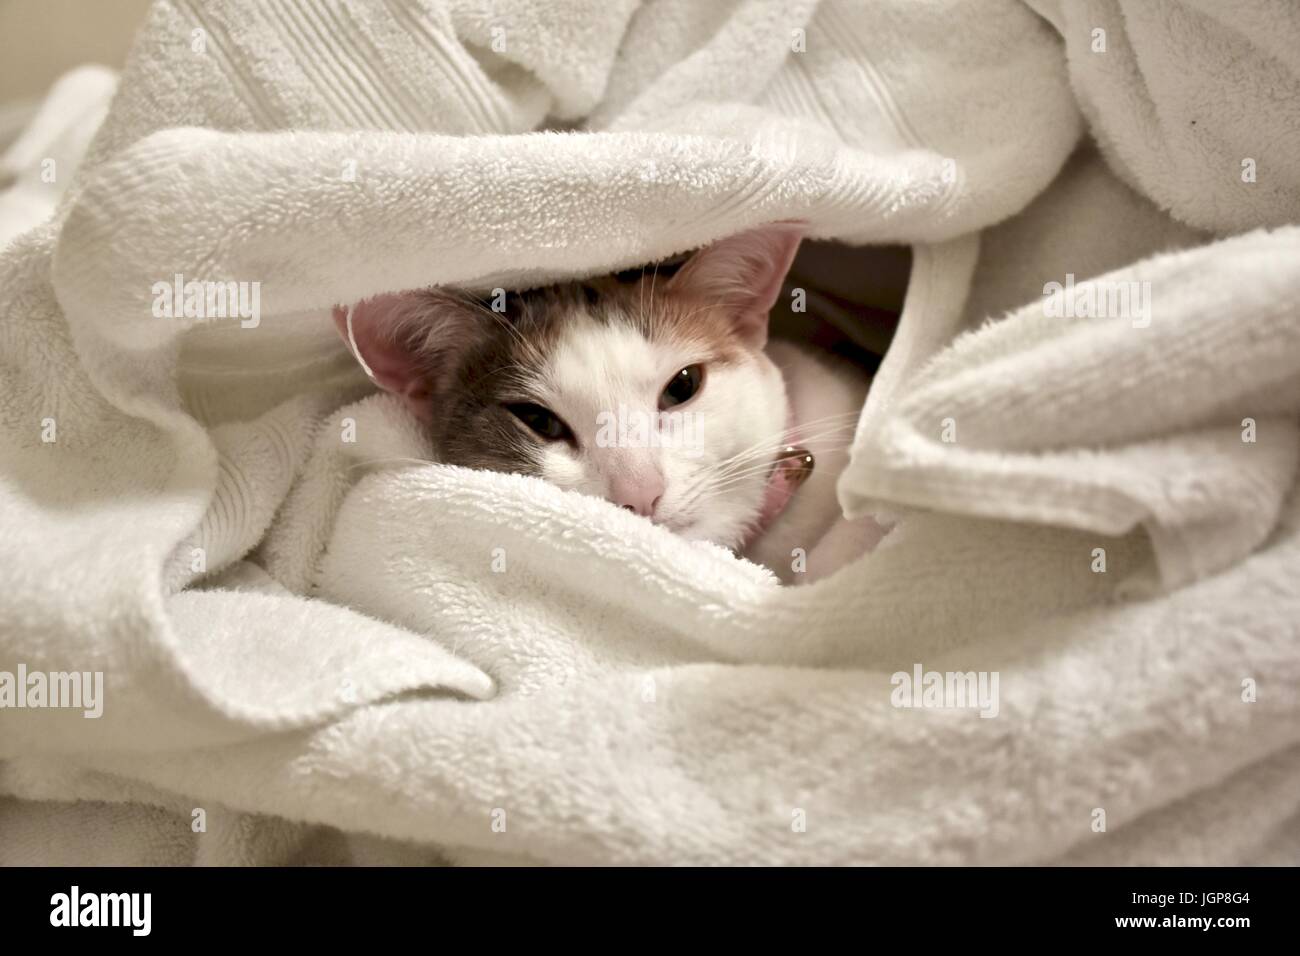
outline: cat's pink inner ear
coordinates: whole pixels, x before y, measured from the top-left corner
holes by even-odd
[[[719,302],[727,309],[741,335],[761,347],[766,342],[768,315],[780,293],[783,280],[791,265],[803,236],[807,224],[800,222],[780,222],[752,229],[718,241],[694,254],[671,280],[670,288],[697,298]]]
[[[347,307],[336,306],[332,314],[339,333],[365,371],[379,387],[402,398],[412,412],[424,419],[431,417],[429,369],[428,359],[417,351],[415,343],[420,340],[412,326],[413,313],[417,305],[414,292],[382,295],[361,301],[352,307],[350,319]]]

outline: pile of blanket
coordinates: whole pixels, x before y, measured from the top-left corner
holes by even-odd
[[[60,165],[57,207],[0,253],[0,862],[1232,863],[1300,861],[1300,161],[1300,12],[1269,3],[1010,0],[647,0],[356,0],[157,0],[92,142]],[[389,399],[374,395],[331,328],[332,304],[434,283],[516,287],[645,264],[763,222],[797,217],[820,239],[915,244],[901,325],[863,411],[839,494],[846,513],[887,515],[894,528],[876,552],[812,586],[790,588],[718,547],[688,543],[615,507],[528,479],[424,464],[426,437]],[[32,187],[57,122],[48,115],[0,161],[14,188]],[[995,696],[979,708],[928,695],[929,675],[970,675]],[[97,717],[57,697],[58,674],[103,675]],[[76,117],[98,125],[98,82]],[[57,675],[38,700],[29,675]]]

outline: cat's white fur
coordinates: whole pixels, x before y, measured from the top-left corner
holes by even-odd
[[[757,461],[752,473],[716,492],[706,475],[716,462],[750,448],[765,450],[770,461],[786,428],[787,406],[783,378],[774,364],[760,352],[742,361],[709,366],[700,393],[674,411],[694,416],[698,433],[667,448],[599,447],[596,440],[602,413],[657,415],[657,403],[666,383],[682,368],[708,358],[649,340],[627,325],[601,323],[579,316],[567,324],[543,381],[547,393],[543,404],[561,416],[578,437],[578,447],[557,441],[546,448],[542,476],[558,486],[612,499],[611,478],[620,472],[657,471],[665,486],[653,520],[686,538],[707,540],[738,548],[761,508],[767,477]]]

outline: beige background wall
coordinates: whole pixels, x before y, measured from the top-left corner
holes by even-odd
[[[42,96],[57,77],[71,67],[88,62],[94,62],[121,69],[134,33],[152,0],[0,0],[0,104]]]

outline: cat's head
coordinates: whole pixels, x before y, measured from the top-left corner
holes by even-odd
[[[334,310],[340,331],[377,385],[401,397],[414,414],[429,424],[441,462],[540,477],[560,487],[605,498],[687,537],[738,547],[760,514],[770,467],[787,426],[787,402],[781,374],[764,353],[769,313],[801,239],[801,225],[781,222],[739,234],[698,251],[669,278],[652,271],[626,284],[611,278],[556,286],[505,299],[505,312],[494,311],[487,302],[452,290],[433,289],[378,296],[355,305],[349,326],[347,309]]]

